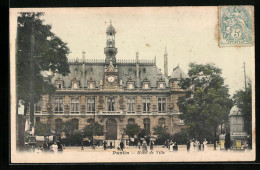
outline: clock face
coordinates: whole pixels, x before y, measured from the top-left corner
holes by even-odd
[[[109,76],[108,78],[108,82],[112,83],[113,81],[114,83],[115,78],[113,76]]]

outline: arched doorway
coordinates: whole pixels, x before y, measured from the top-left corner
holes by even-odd
[[[115,119],[108,119],[106,123],[106,139],[109,140],[116,140],[117,138],[117,123]]]

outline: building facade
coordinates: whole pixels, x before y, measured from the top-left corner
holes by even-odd
[[[81,130],[87,125],[94,122],[98,122],[104,126],[104,132],[106,140],[114,140],[122,138],[123,130],[128,123],[137,123],[140,127],[145,129],[152,134],[154,126],[161,125],[168,128],[168,132],[172,135],[180,131],[184,126],[183,121],[179,119],[180,112],[177,105],[178,97],[185,95],[186,91],[183,90],[177,85],[181,78],[187,78],[187,75],[181,70],[179,66],[173,69],[172,73],[168,76],[168,56],[166,50],[164,56],[164,69],[163,73],[156,65],[156,58],[153,60],[140,60],[138,51],[134,60],[120,60],[116,59],[117,49],[115,43],[115,36],[116,32],[111,23],[106,31],[107,40],[104,52],[106,56],[104,60],[85,59],[85,51],[82,52],[82,59],[73,60],[69,61],[70,69],[69,75],[63,76],[56,74],[48,76],[50,82],[57,88],[55,93],[42,96],[42,100],[35,105],[35,122],[39,121],[50,124],[54,132],[56,127],[62,122],[69,120],[75,125],[75,129]],[[29,113],[26,118],[29,119]]]

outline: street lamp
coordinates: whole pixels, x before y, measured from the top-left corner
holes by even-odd
[[[84,130],[82,128],[82,145],[81,150],[84,150],[83,144],[84,134]]]

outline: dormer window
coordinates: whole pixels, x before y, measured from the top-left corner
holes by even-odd
[[[89,89],[94,89],[95,87],[94,88],[94,83],[90,83],[89,85]]]
[[[72,88],[74,89],[78,89],[79,87],[79,82],[75,77],[72,81]]]
[[[128,89],[134,89],[134,84],[133,83],[129,83],[128,85]]]
[[[88,80],[88,88],[91,89],[95,89],[96,85],[95,79],[91,76]]]
[[[57,80],[56,81],[56,88],[58,89],[62,89],[63,87],[63,81],[59,79]]]
[[[78,83],[77,82],[73,82],[73,88],[76,89],[78,88]]]
[[[149,89],[150,87],[150,82],[147,78],[146,76],[145,79],[143,81],[143,89]]]
[[[162,89],[164,88],[164,83],[159,83],[159,88]]]

